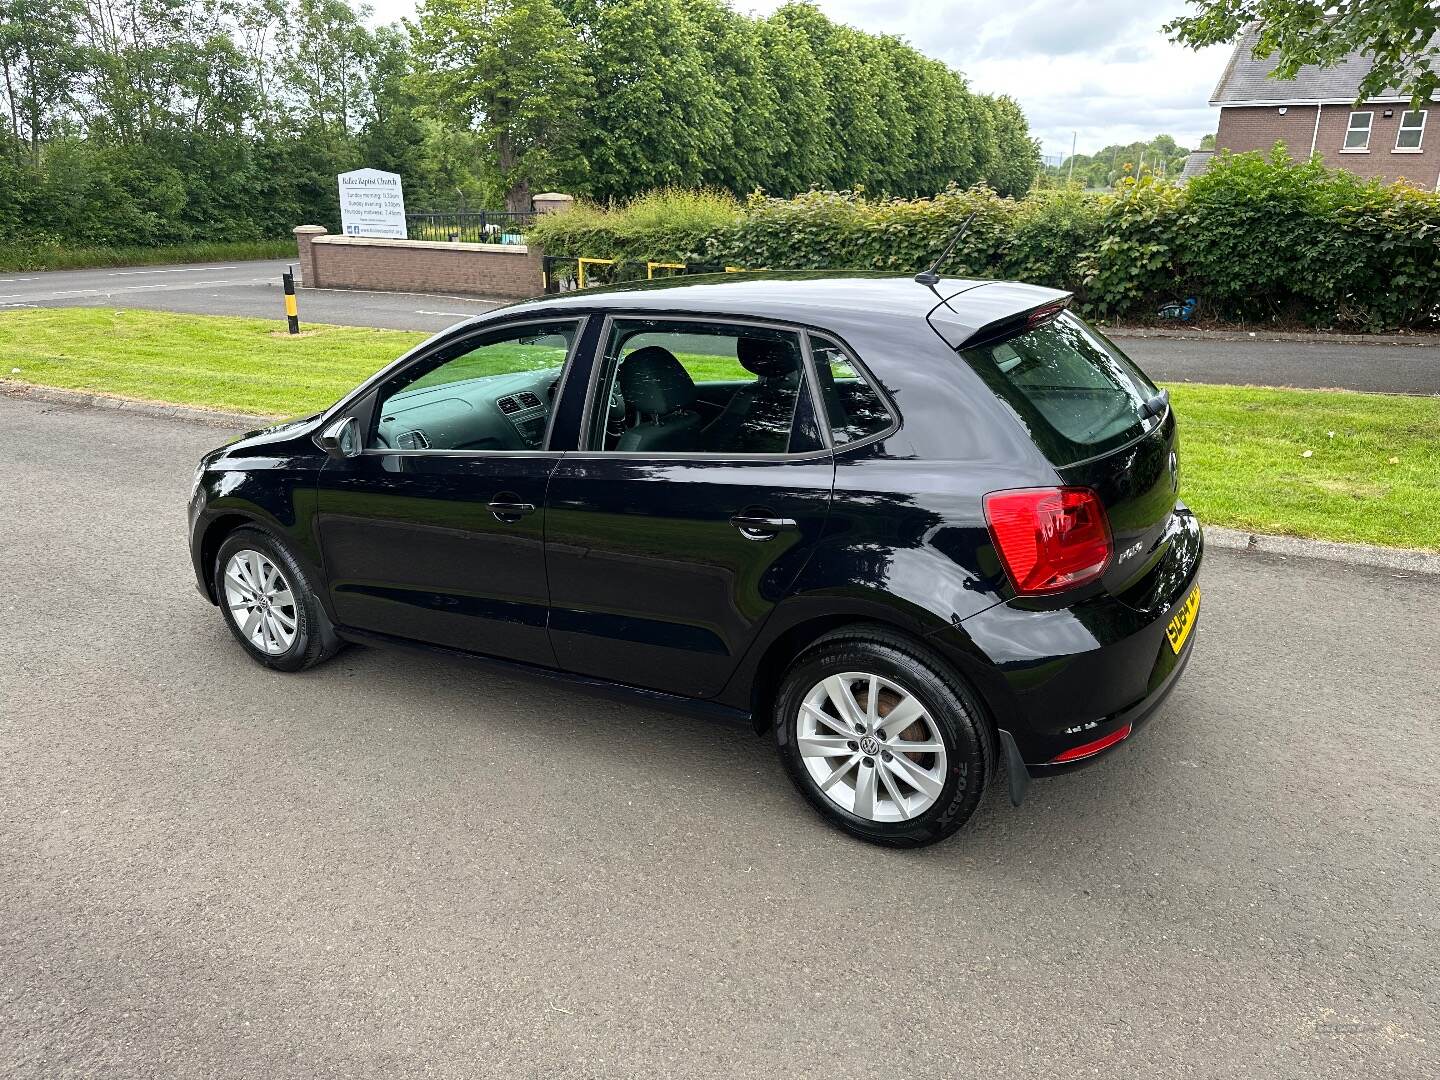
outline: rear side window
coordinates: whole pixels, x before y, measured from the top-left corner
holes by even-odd
[[[847,354],[834,341],[813,334],[810,341],[825,412],[836,448],[883,432],[892,425],[892,418],[881,397],[852,363]]]
[[[1158,391],[1130,360],[1068,311],[1049,323],[1002,342],[961,350],[962,356],[990,388],[1020,416],[1035,442],[1054,465],[1061,467],[1122,447],[1145,433],[1143,404]]]
[[[736,323],[621,318],[613,320],[589,420],[588,450],[649,454],[670,453],[742,455],[800,453],[821,446],[804,386],[803,352],[798,332]]]

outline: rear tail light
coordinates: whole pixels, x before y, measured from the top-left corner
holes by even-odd
[[[1113,548],[1105,510],[1094,490],[1067,487],[1022,489],[994,492],[984,498],[984,509],[992,541],[1017,591],[1023,595],[1039,595],[1063,591],[1099,578],[1108,566]]]

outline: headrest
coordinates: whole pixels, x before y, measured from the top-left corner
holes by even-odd
[[[657,346],[646,346],[626,356],[620,366],[618,378],[623,395],[642,414],[663,414],[689,406],[695,400],[696,390],[693,380],[675,356],[667,349]]]
[[[797,372],[800,367],[800,355],[791,342],[767,338],[740,337],[736,344],[737,358],[743,367],[762,378],[784,377]]]

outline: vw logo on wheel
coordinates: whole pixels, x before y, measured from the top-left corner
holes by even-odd
[[[879,753],[880,745],[876,738],[872,736],[867,736],[860,741],[860,748],[863,753],[872,756]]]

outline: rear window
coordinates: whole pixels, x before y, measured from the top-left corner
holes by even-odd
[[[961,350],[961,355],[996,394],[1012,408],[1029,429],[1033,440],[1058,468],[1114,450],[1145,434],[1142,405],[1157,392],[1155,386],[1116,348],[1067,311],[1051,322],[1001,342]]]

